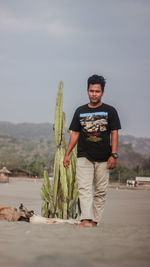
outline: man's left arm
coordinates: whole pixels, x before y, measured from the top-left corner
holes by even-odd
[[[111,133],[111,142],[112,150],[112,154],[117,154],[118,148],[118,130],[112,130]],[[111,169],[115,168],[117,164],[117,159],[112,156],[110,156],[108,160],[108,168]]]

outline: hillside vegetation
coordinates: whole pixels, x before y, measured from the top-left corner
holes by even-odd
[[[53,129],[53,125],[48,123],[32,124],[34,123],[25,123],[15,124],[7,122],[0,122],[0,167],[5,166],[9,168],[25,168],[33,172],[39,176],[42,176],[44,168],[53,170],[53,163],[56,147],[55,148]],[[121,134],[119,145],[119,162],[118,166],[112,173],[112,179],[116,179],[116,177],[121,176],[124,180],[132,176],[141,175],[150,175],[150,138],[138,138],[131,136],[122,136]]]
[[[0,122],[0,133],[3,134],[16,137],[21,137],[38,139],[42,138],[50,140],[53,140],[53,124],[51,123],[38,123],[40,124],[32,123],[22,123],[16,124],[8,122]]]

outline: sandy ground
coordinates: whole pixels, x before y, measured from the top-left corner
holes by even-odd
[[[131,190],[109,189],[108,197],[100,226],[96,228],[77,229],[71,225],[51,225],[41,224],[35,225],[23,222],[14,222],[10,223],[5,221],[0,221],[0,266],[31,267],[104,267],[116,267],[120,266],[127,267],[150,267],[150,190]],[[0,184],[0,205],[9,205],[13,207],[18,207],[21,202],[29,209],[34,209],[35,212],[40,213],[41,204],[40,191],[42,182],[31,182],[14,180],[7,184]]]

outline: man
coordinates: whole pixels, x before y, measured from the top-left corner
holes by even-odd
[[[116,167],[118,155],[117,153],[118,143],[118,129],[121,129],[119,118],[116,110],[112,106],[102,103],[101,99],[104,93],[105,81],[103,76],[94,75],[90,77],[89,76],[87,90],[90,102],[88,104],[81,106],[76,110],[69,129],[73,131],[72,132],[66,153],[64,159],[64,167],[67,168],[70,163],[70,159],[69,154],[78,141],[77,152],[77,173],[78,187],[81,209],[81,224],[77,227],[94,227],[100,222],[106,196],[109,178],[109,169],[112,169]],[[109,141],[111,136],[111,142]]]

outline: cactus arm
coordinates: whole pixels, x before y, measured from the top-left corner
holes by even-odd
[[[41,215],[44,217],[48,217],[48,210],[47,203],[44,201],[42,204],[41,211]]]
[[[63,146],[66,150],[66,146],[65,133],[65,114],[63,111],[62,118],[62,136]]]
[[[50,194],[51,192],[51,188],[49,179],[48,172],[46,171],[44,171],[44,181],[45,187],[47,194],[51,195]]]
[[[40,192],[42,199],[48,203],[50,202],[50,197],[46,190],[46,188],[45,184],[43,184],[41,189]]]
[[[59,84],[59,90],[57,96],[56,102],[55,117],[55,121],[54,134],[56,146],[59,147],[61,145],[62,133],[62,109],[63,95],[62,90],[63,84],[61,81]]]
[[[56,211],[57,202],[58,186],[59,181],[60,177],[60,149],[57,149],[55,156],[54,169],[53,185],[53,197],[54,207]]]
[[[60,151],[61,151],[60,166],[60,181],[62,190],[63,198],[63,219],[67,219],[67,206],[68,196],[68,192],[67,179],[66,170],[63,165],[63,161],[65,153],[65,149],[63,148],[61,148]]]

